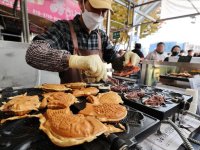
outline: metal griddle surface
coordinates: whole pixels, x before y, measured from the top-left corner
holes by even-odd
[[[103,136],[101,136],[89,143],[85,143],[81,145],[65,148],[58,147],[53,144],[49,139],[46,134],[39,130],[39,122],[38,118],[27,118],[18,120],[10,121],[0,125],[0,149],[3,150],[20,149],[27,150],[31,149],[32,150],[42,150],[46,149],[51,150],[63,150],[61,149],[70,150],[79,150],[77,149],[86,150],[109,150],[111,143]],[[127,144],[131,147],[134,143],[139,142],[146,138],[148,136],[153,133],[159,128],[160,122],[156,119],[148,115],[143,113],[144,117],[141,124],[126,125],[126,118],[123,122],[126,127],[128,126],[129,130],[127,132],[115,134],[121,138],[125,140]],[[41,94],[44,92],[40,90],[32,88],[26,89],[22,89],[14,90],[11,88],[1,91],[2,97],[0,102],[7,101],[7,97],[13,96],[26,93],[29,95]],[[136,112],[138,113],[139,111],[127,106],[128,114]],[[85,102],[81,102],[79,106],[75,106],[73,109],[84,107]],[[0,112],[0,119],[5,117],[4,113]],[[80,101],[84,101],[81,98]]]
[[[176,80],[180,81],[189,82],[189,78],[185,77],[178,76],[166,75],[160,75],[160,78],[168,79],[172,80]]]
[[[124,97],[125,104],[136,109],[152,116],[160,120],[162,120],[166,119],[166,118],[171,116],[177,112],[180,107],[180,103],[171,102],[166,104],[165,106],[161,106],[157,108],[155,107],[150,107],[143,104],[141,99],[136,101],[134,100],[129,100],[125,98]],[[192,97],[187,95],[182,95],[185,101],[191,102],[192,101]],[[152,88],[153,89],[149,91],[154,91],[152,92],[163,94],[162,89],[156,88]],[[173,94],[177,94],[172,91],[167,91],[169,90],[165,91],[165,94],[167,94],[167,92]],[[141,87],[141,89],[147,88],[146,87],[146,86]],[[152,87],[148,87],[150,88]]]

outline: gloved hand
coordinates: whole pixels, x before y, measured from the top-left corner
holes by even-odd
[[[75,55],[71,55],[69,61],[69,67],[71,68],[80,69],[85,71],[86,76],[90,77],[95,78],[96,81],[100,81],[101,79],[106,80],[107,76],[107,72],[105,64],[104,64],[99,56],[99,55],[82,56]]]
[[[132,64],[130,65],[137,66],[140,61],[140,58],[137,54],[130,51],[129,51],[125,53],[124,58],[125,56],[125,61],[123,63],[124,66],[128,65],[130,63]]]

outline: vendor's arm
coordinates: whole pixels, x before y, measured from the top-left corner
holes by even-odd
[[[68,62],[70,55],[69,46],[69,42],[72,42],[65,40],[70,38],[70,34],[68,26],[64,21],[56,21],[49,30],[42,34],[35,37],[29,47],[26,54],[26,62],[30,65],[38,69],[52,71],[58,72],[63,71],[68,69]]]
[[[111,43],[108,37],[105,32],[104,32],[100,30],[101,34],[102,42],[103,58],[104,61],[108,63],[110,63],[114,62],[117,58],[117,51],[114,50],[114,47]]]

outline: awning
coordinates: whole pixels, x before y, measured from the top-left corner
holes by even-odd
[[[27,4],[28,12],[29,13],[33,15],[39,16],[52,21],[60,20],[64,19],[68,20],[73,18],[76,14],[80,13],[80,9],[76,0],[29,0]],[[0,5],[3,5],[12,8],[15,0],[1,0],[0,3]],[[18,10],[19,8],[20,7],[18,3]]]
[[[162,0],[161,3],[161,19],[163,19],[168,18],[181,16],[188,15],[195,16],[191,14],[193,14],[200,15],[200,1],[198,0]]]

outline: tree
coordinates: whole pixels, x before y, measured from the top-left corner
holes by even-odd
[[[115,30],[121,29],[127,27],[128,23],[129,25],[131,21],[132,23],[132,16],[134,15],[129,15],[129,18],[128,15],[128,9],[126,7],[119,4],[115,2],[114,2],[112,6],[113,10],[113,14],[111,16],[111,33],[114,29]],[[120,38],[116,40],[118,41],[123,42],[124,42],[128,40],[128,35],[126,30],[124,30],[120,32]],[[130,9],[129,14],[133,14],[131,10]],[[106,23],[106,19],[104,23],[105,25]],[[111,40],[112,38],[112,33],[111,35]],[[128,18],[130,19],[127,19]]]
[[[115,31],[116,30],[132,26],[133,18],[134,12],[133,14],[133,9],[130,9],[128,14],[128,10],[127,7],[123,6],[120,4],[116,2],[114,2],[112,6],[114,12],[111,16],[111,32]],[[155,32],[160,28],[160,24],[162,23],[157,23],[155,24],[145,24],[141,25],[140,38],[142,38]],[[120,32],[120,39],[118,39],[118,41],[123,42],[128,40],[129,36],[128,35],[128,31],[126,30],[124,30]],[[149,14],[149,15],[157,20],[158,18],[159,20],[160,8],[156,8],[154,11]],[[143,23],[148,22],[150,21],[146,19],[143,22]],[[106,19],[104,23],[105,25],[106,23]],[[133,1],[136,3],[137,3],[137,1]],[[112,38],[112,33],[111,35],[111,40]],[[126,2],[128,1],[123,1]],[[128,2],[127,5],[128,7]]]
[[[140,34],[140,38],[142,38],[146,37],[146,36],[156,32],[161,26],[162,23],[160,22],[155,23],[151,23],[145,24],[147,22],[148,22],[150,21],[146,19],[141,23],[144,23],[144,24],[141,25]],[[157,8],[149,14],[150,16],[157,20],[160,19],[160,9],[159,7]]]

